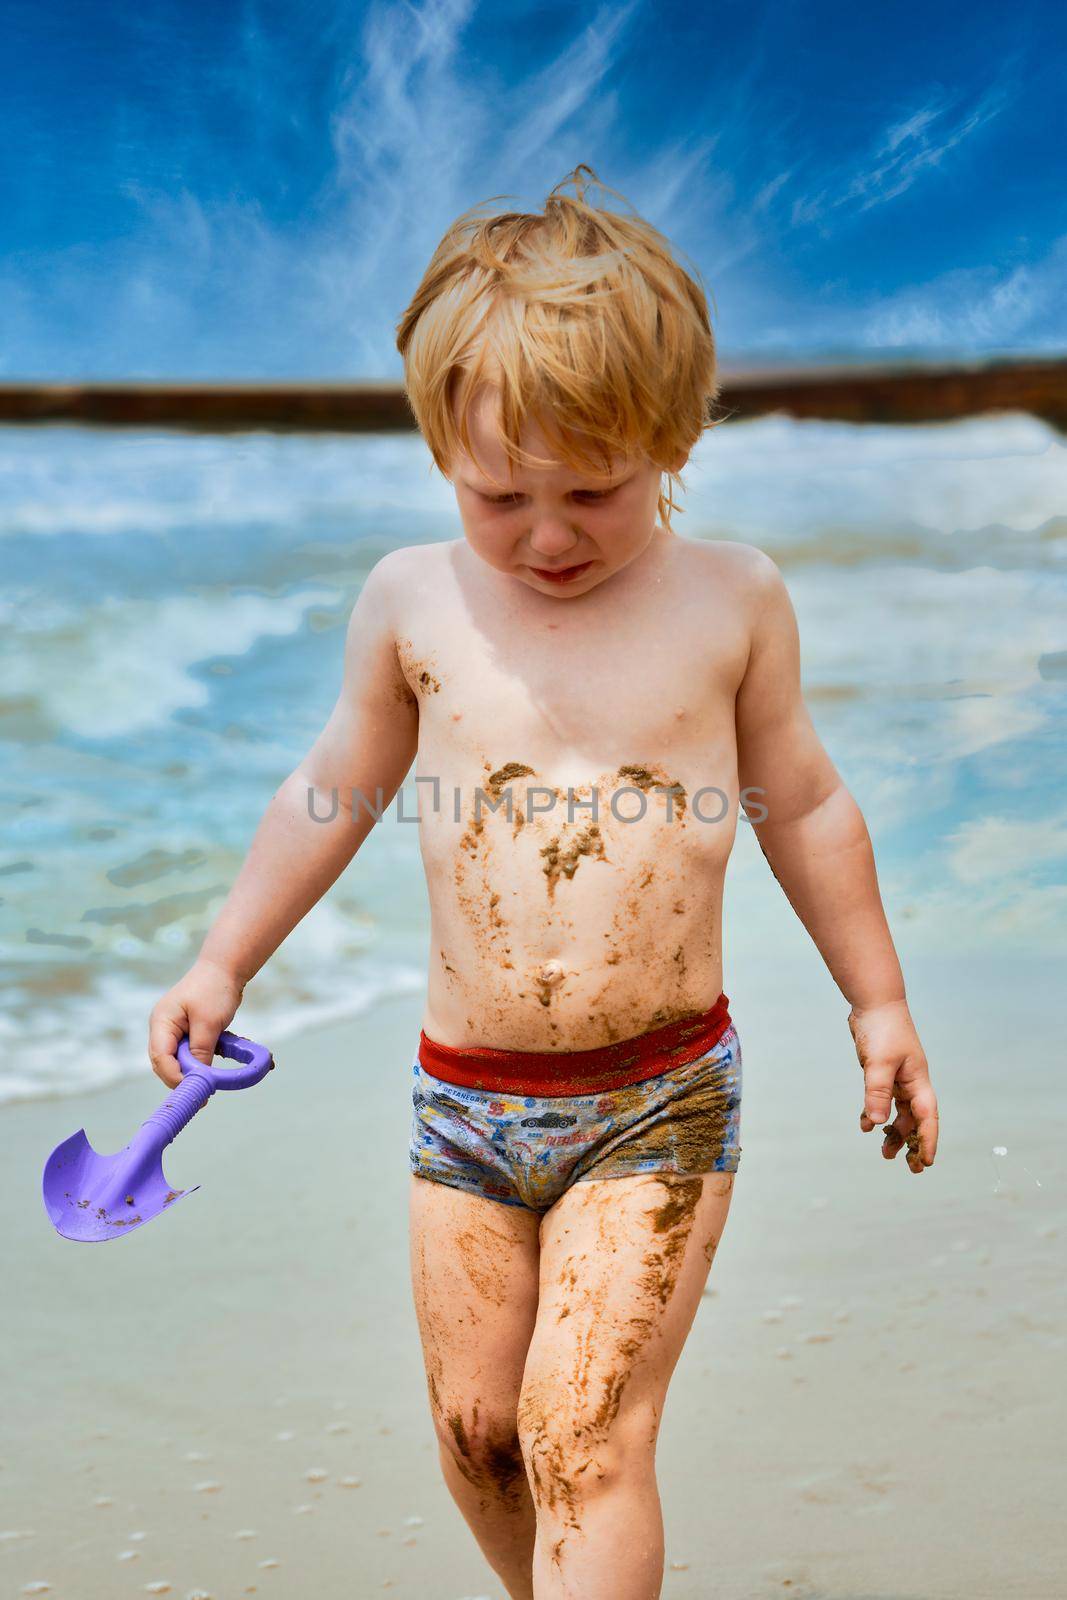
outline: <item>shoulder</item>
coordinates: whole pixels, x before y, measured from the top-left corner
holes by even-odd
[[[429,544],[397,547],[379,558],[369,570],[361,586],[357,606],[364,610],[370,608],[386,612],[393,620],[402,617],[406,606],[421,594],[431,592],[436,584],[440,583],[454,540]]]
[[[688,574],[696,581],[703,581],[712,586],[719,600],[727,600],[755,619],[761,614],[768,602],[786,593],[782,573],[773,559],[757,546],[730,540],[683,540]]]
[[[397,547],[389,551],[378,559],[367,574],[366,583],[372,583],[381,590],[400,590],[407,583],[424,579],[439,564],[454,541],[446,541]]]
[[[764,690],[771,679],[792,673],[800,647],[795,612],[780,568],[768,554],[756,546],[735,541],[694,541],[695,562],[689,570],[690,588],[707,596],[706,606],[729,621],[738,669],[738,684],[759,682]]]

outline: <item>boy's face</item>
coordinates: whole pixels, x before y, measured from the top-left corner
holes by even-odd
[[[472,403],[468,421],[476,460],[462,451],[449,470],[468,544],[487,564],[543,594],[561,598],[585,594],[637,558],[654,538],[662,469],[647,461],[615,456],[607,473],[600,469],[578,472],[563,464],[555,467],[514,467],[495,434],[496,401],[492,389],[485,389]],[[549,460],[554,453],[542,430],[531,424],[520,439],[523,450]],[[679,471],[687,458],[684,454],[672,467]]]

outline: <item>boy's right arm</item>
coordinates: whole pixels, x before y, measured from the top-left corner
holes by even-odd
[[[270,800],[243,864],[192,968],[152,1009],[149,1031],[149,1053],[155,1073],[172,1088],[182,1079],[174,1051],[187,1033],[194,1057],[209,1063],[218,1037],[235,1015],[245,986],[345,869],[375,823],[368,805],[359,804],[359,795],[383,812],[400,788],[416,754],[418,737],[418,706],[400,669],[395,640],[393,595],[406,553],[397,550],[378,562],[366,579],[348,622],[341,693],[320,736]],[[309,790],[317,817],[331,817],[337,793],[336,817],[318,822],[310,815]]]

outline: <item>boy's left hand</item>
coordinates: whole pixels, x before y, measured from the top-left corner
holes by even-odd
[[[866,1009],[852,1009],[848,1021],[865,1079],[865,1105],[860,1117],[861,1131],[868,1132],[877,1124],[887,1124],[881,1153],[890,1160],[907,1145],[907,1165],[918,1174],[934,1162],[938,1136],[938,1109],[926,1059],[905,999]],[[898,1111],[891,1124],[888,1120],[894,1098]]]

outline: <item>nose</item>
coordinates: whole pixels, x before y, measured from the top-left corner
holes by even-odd
[[[530,544],[533,551],[541,556],[554,561],[576,547],[579,542],[579,535],[559,516],[544,516],[538,520],[530,534]]]

